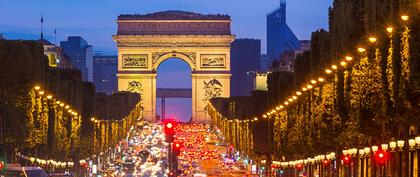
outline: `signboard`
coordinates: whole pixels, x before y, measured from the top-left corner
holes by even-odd
[[[201,56],[200,54],[201,63],[201,67],[206,68],[224,68],[226,64],[226,55],[224,54],[202,54]]]
[[[147,68],[147,63],[148,55],[146,54],[123,54],[122,57],[122,68]]]

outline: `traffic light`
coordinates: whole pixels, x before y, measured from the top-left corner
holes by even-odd
[[[164,130],[165,134],[171,136],[175,134],[175,123],[171,121],[172,122],[166,122],[164,126]]]
[[[178,156],[180,154],[181,144],[182,143],[177,142],[173,144],[173,150],[174,154]]]
[[[375,162],[379,165],[385,165],[388,159],[388,155],[386,151],[381,150],[377,150],[379,151],[375,152],[374,156]]]
[[[303,165],[301,164],[297,164],[296,167],[297,170],[300,171],[303,169]]]
[[[351,162],[351,157],[348,155],[343,155],[342,158],[342,164],[347,165],[349,165]]]
[[[0,161],[0,172],[4,171],[5,169],[5,162],[4,161]]]
[[[326,159],[324,160],[323,161],[323,165],[327,167],[328,166],[330,165],[330,161]]]

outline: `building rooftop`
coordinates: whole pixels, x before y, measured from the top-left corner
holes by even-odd
[[[216,14],[207,14],[207,15],[196,13],[177,10],[167,10],[169,11],[164,11],[152,13],[144,14],[123,14],[118,16],[118,20],[230,20],[230,16],[226,15]]]
[[[52,43],[45,39],[41,38],[42,39],[38,39],[37,42],[42,45],[54,45]]]

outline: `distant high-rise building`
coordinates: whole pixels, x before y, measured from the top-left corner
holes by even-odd
[[[267,71],[270,67],[272,63],[272,61],[270,61],[268,55],[266,54],[261,54],[261,58],[260,61],[261,59],[260,66],[260,71]]]
[[[261,41],[256,39],[235,39],[231,45],[231,75],[232,73],[231,82],[231,96],[247,96],[251,95],[253,88],[253,78],[251,73],[255,73],[260,69],[261,57]]]
[[[280,61],[277,63],[279,64],[276,68],[272,68],[280,71],[284,71],[293,72],[294,70],[294,63],[297,56],[305,52],[306,51],[310,50],[311,45],[311,41],[307,40],[302,40],[301,42],[300,40],[301,46],[298,50],[286,51],[285,51],[281,54]]]
[[[108,94],[112,94],[112,93],[116,92],[117,88],[117,75],[116,77],[118,64],[117,63],[118,59],[117,55],[108,56],[102,55],[95,55],[93,58],[93,81],[96,87],[96,91],[99,92],[104,92]]]
[[[71,63],[78,69],[81,71],[83,80],[92,82],[93,80],[93,49],[92,45],[88,45],[88,43],[82,37],[78,36],[69,36],[66,41],[62,41],[61,40],[60,45],[64,52],[69,58]]]
[[[273,60],[278,60],[281,54],[285,51],[289,51],[296,50],[300,48],[300,42],[298,39],[289,27],[286,22],[286,0],[280,0],[280,7],[267,14],[267,54],[271,65]],[[263,70],[267,70],[267,68],[263,68]]]

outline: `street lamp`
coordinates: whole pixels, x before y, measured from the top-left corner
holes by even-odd
[[[331,74],[333,72],[329,69],[327,69],[324,71],[328,74]]]
[[[401,19],[404,21],[408,21],[409,20],[409,16],[407,15],[401,15]]]
[[[397,143],[394,141],[392,141],[389,143],[391,151],[394,151],[397,146]]]
[[[40,85],[39,87],[38,85],[33,88],[36,90],[40,90]]]
[[[386,30],[388,33],[392,33],[393,32],[393,28],[391,27],[387,27]]]
[[[319,77],[318,80],[320,82],[324,82],[325,79],[321,77]]]
[[[387,151],[388,147],[388,144],[382,144],[381,147],[383,151]]]
[[[373,153],[377,152],[379,148],[377,147],[379,146],[372,146],[371,148]]]
[[[420,146],[420,136],[419,136],[415,138],[416,143],[419,148]]]
[[[415,139],[409,139],[408,142],[410,149],[414,149],[415,145],[416,147],[416,143]]]
[[[369,147],[365,147],[364,150],[365,154],[370,154],[370,148]]]
[[[398,140],[397,143],[398,149],[399,147],[401,151],[404,146],[405,142],[404,140]]]
[[[353,59],[354,58],[350,56],[346,56],[345,59],[348,61],[352,61]]]
[[[374,43],[378,40],[377,39],[376,37],[369,37],[369,42]]]
[[[360,47],[356,50],[358,50],[358,52],[362,53],[366,51],[366,49],[364,48]]]

